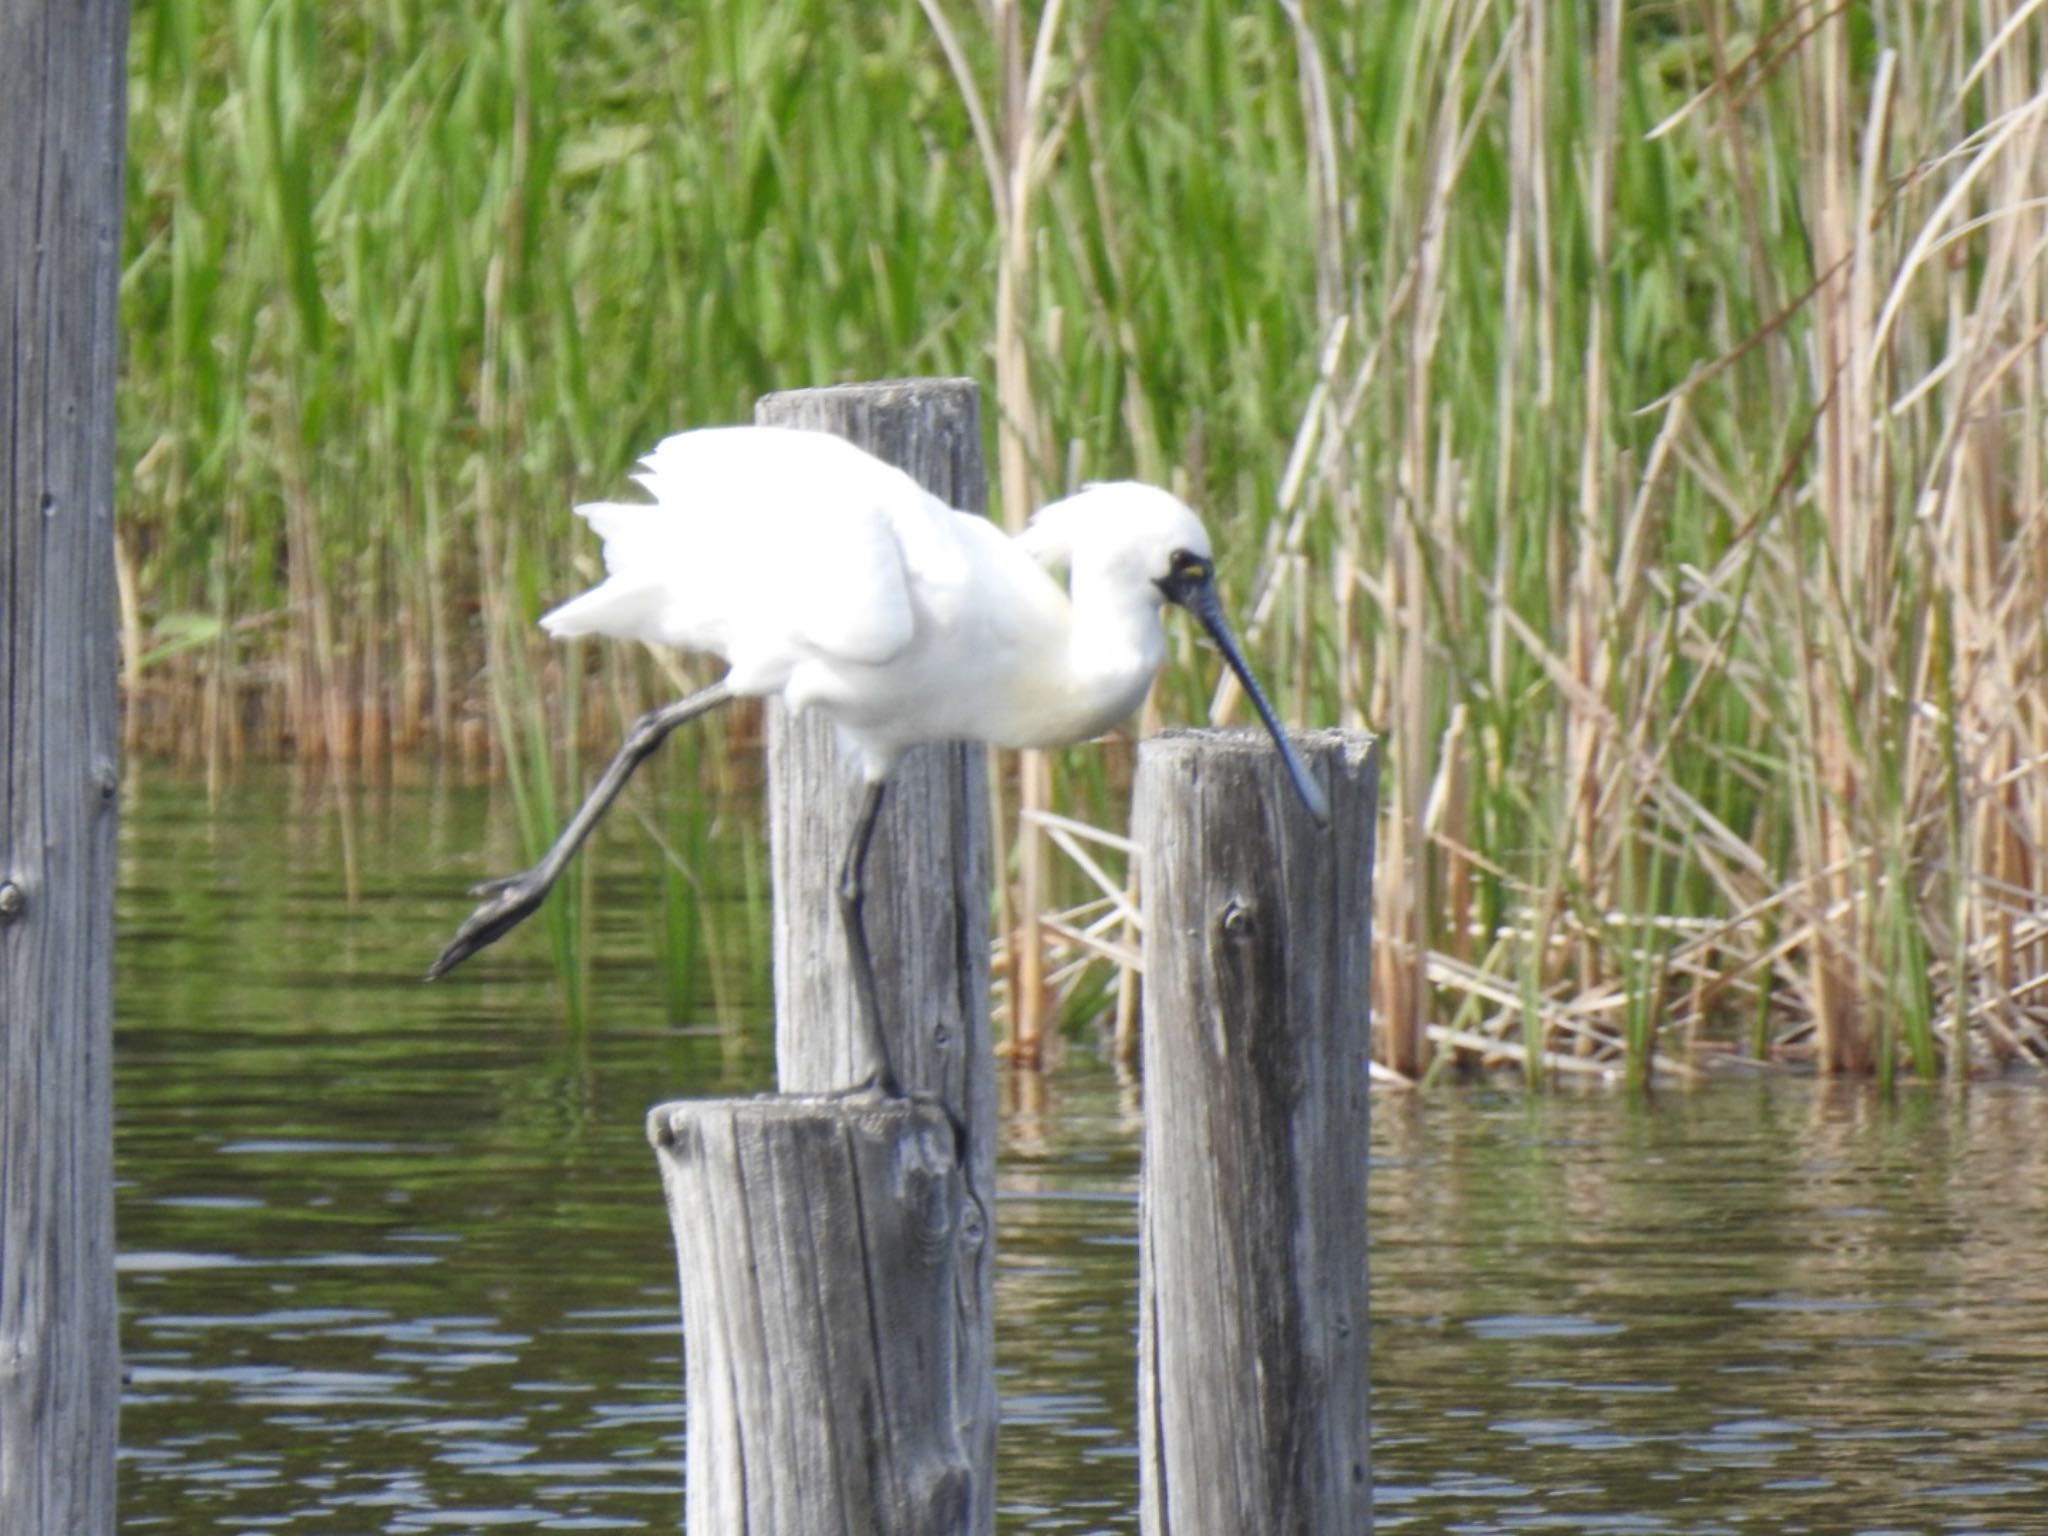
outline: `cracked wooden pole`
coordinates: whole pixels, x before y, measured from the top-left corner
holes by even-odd
[[[686,1531],[694,1536],[972,1536],[981,1483],[962,1439],[952,1313],[962,1265],[973,1263],[962,1233],[971,1215],[952,1118],[936,1102],[866,1093],[689,1102],[659,1106],[649,1117],[678,1248],[687,1367]]]
[[[0,1529],[8,1536],[103,1536],[114,1529],[116,1415],[119,1392],[115,1299],[111,1090],[113,910],[118,779],[113,525],[118,282],[121,252],[127,8],[124,0],[0,0],[0,622],[0,1106]]]
[[[1133,819],[1145,881],[1144,1128],[1140,1265],[1140,1521],[1146,1536],[1213,1536],[1254,1530],[1278,1536],[1367,1531],[1370,1525],[1366,1208],[1368,1141],[1370,915],[1379,756],[1371,736],[1329,730],[1295,735],[1303,756],[1330,793],[1331,827],[1319,831],[1303,810],[1268,738],[1257,732],[1179,731],[1141,742]]]
[[[691,1532],[992,1534],[997,1409],[993,1338],[994,1065],[988,1011],[989,829],[984,748],[957,744],[912,748],[893,769],[865,866],[866,920],[890,1057],[910,1101],[840,1092],[871,1072],[834,892],[863,789],[827,720],[793,715],[772,700],[768,728],[778,1085],[788,1100],[661,1106],[650,1120],[668,1187],[682,1273],[689,1400],[687,1485]],[[832,431],[902,469],[951,506],[979,513],[986,496],[975,385],[966,380],[907,380],[770,394],[757,404],[757,423]],[[933,1188],[955,1189],[940,1222]]]

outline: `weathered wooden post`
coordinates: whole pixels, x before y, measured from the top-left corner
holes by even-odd
[[[1140,1527],[1150,1536],[1349,1536],[1370,1529],[1366,1209],[1368,1138],[1370,908],[1378,773],[1376,743],[1364,734],[1319,731],[1294,738],[1330,795],[1332,826],[1320,831],[1302,810],[1270,743],[1262,734],[1183,731],[1141,743],[1134,820],[1146,887],[1144,1038],[1145,1118],[1140,1267]]]
[[[965,1191],[953,1119],[933,1101],[866,1094],[685,1102],[660,1106],[649,1117],[679,1250],[687,1387],[686,1532],[803,1536],[972,1536],[988,1473],[970,1462],[959,1405],[960,1345],[955,1318]]]
[[[892,1058],[907,1087],[938,1093],[969,1126],[976,1179],[992,1170],[994,1115],[993,1056],[988,1017],[990,842],[987,824],[986,749],[978,745],[947,744],[912,748],[894,769],[868,858],[867,918]],[[794,717],[777,699],[770,705],[768,773],[772,847],[778,1082],[784,1092],[819,1092],[854,1083],[869,1069],[832,884],[859,808],[862,785],[843,759],[833,726],[821,717]],[[771,393],[756,406],[758,423],[831,431],[899,467],[950,506],[979,514],[987,504],[976,387],[971,380],[935,378]]]
[[[6,764],[0,852],[0,1531],[9,1536],[99,1536],[113,1530],[115,1429],[119,1387],[114,1286],[111,1077],[112,907],[118,786],[113,525],[114,403],[125,115],[126,0],[0,0],[0,444],[0,759]]]
[[[779,1086],[788,1099],[659,1106],[650,1117],[679,1246],[689,1390],[688,1523],[692,1532],[991,1533],[996,1419],[992,1322],[993,1056],[987,1006],[989,851],[984,749],[964,745],[916,748],[895,767],[866,864],[867,920],[890,1055],[911,1102],[837,1093],[869,1072],[833,887],[860,796],[829,723],[790,715],[771,705],[769,762]],[[967,380],[914,380],[772,394],[756,408],[760,423],[831,430],[903,468],[952,507],[979,512],[986,497],[975,386]]]

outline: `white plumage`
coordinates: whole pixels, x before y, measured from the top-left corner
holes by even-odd
[[[1012,540],[983,518],[953,511],[901,472],[832,435],[784,428],[730,427],[685,432],[662,441],[635,476],[652,502],[599,502],[578,509],[602,541],[606,579],[541,619],[554,636],[600,635],[720,655],[729,667],[721,682],[641,719],[596,787],[535,869],[476,888],[485,897],[427,972],[435,979],[530,915],[637,766],[674,728],[735,696],[781,695],[793,708],[819,710],[835,722],[870,786],[840,874],[839,901],[879,1086],[895,1091],[861,913],[861,871],[889,769],[908,745],[961,738],[1020,748],[1063,745],[1098,734],[1136,709],[1164,657],[1163,604],[1184,605],[1210,633],[1269,728],[1308,813],[1325,821],[1325,797],[1287,741],[1235,642],[1215,592],[1209,538],[1193,512],[1165,490],[1130,482],[1094,485],[1040,510],[1024,532]]]
[[[1160,587],[1177,550],[1207,563],[1211,545],[1196,516],[1167,492],[1135,483],[1098,484],[1040,511],[1028,532],[1013,541],[982,517],[955,512],[899,471],[829,433],[738,426],[687,432],[663,440],[634,478],[655,498],[650,504],[596,503],[577,508],[603,541],[606,581],[540,620],[554,636],[598,634],[717,654],[730,664],[725,684],[737,695],[781,694],[793,708],[817,708],[837,722],[871,780],[882,777],[905,746],[929,740],[974,739],[1011,747],[1064,745],[1103,732],[1137,708],[1164,654]]]

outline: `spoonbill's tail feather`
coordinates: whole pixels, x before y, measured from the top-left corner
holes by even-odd
[[[605,568],[610,575],[649,575],[667,561],[691,551],[690,529],[680,523],[674,507],[656,503],[595,502],[578,505],[575,509],[602,541]]]
[[[662,592],[656,586],[615,577],[544,615],[539,622],[545,630],[558,639],[594,634],[661,643],[660,619],[666,604]]]
[[[576,508],[602,540],[607,579],[591,590],[555,608],[540,619],[541,626],[557,639],[594,634],[659,643],[670,640],[663,622],[672,601],[665,579],[675,568],[677,552],[672,523],[663,521],[660,507],[618,503],[591,503]]]

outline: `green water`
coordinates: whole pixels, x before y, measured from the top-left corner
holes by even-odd
[[[467,882],[512,867],[509,833],[483,790],[420,786],[336,799],[284,776],[252,778],[220,799],[154,772],[132,780],[125,804],[116,1076],[123,1343],[122,1530],[137,1532],[675,1531],[680,1521],[683,1414],[673,1255],[642,1114],[657,1099],[767,1087],[766,974],[738,899],[744,865],[700,873],[727,955],[722,1008],[668,1006],[630,822],[601,848],[590,1026],[563,1025],[539,933],[517,935],[436,987],[414,979],[464,911]],[[1422,1532],[2048,1532],[2048,1094],[2032,1083],[1879,1100],[1773,1080],[1644,1102],[1462,1091],[1374,1101],[1374,1461],[1380,1529]],[[1078,1049],[1049,1079],[1005,1081],[997,1279],[1004,1420],[998,1499],[1004,1531],[1135,1531],[1136,1098]]]

